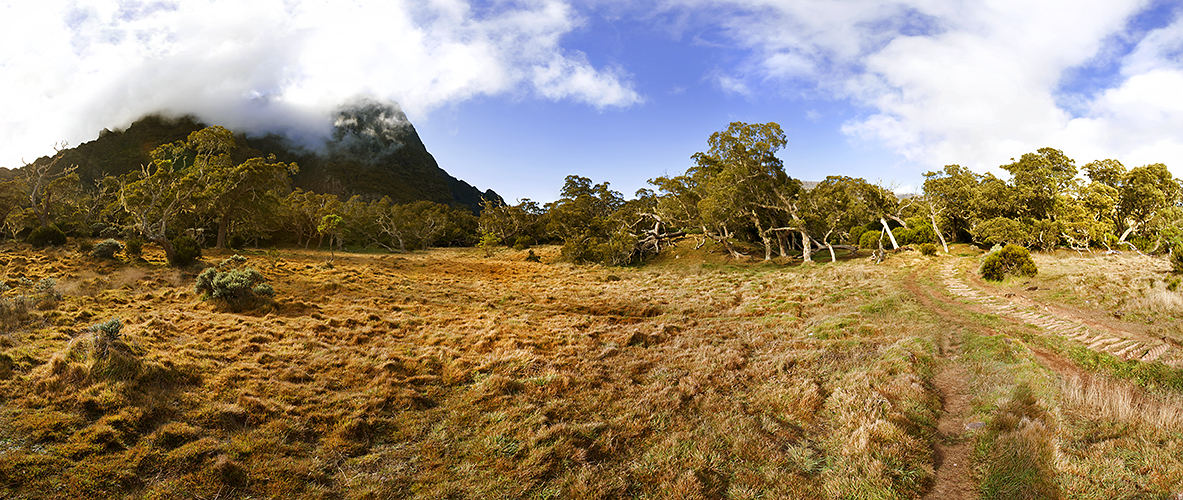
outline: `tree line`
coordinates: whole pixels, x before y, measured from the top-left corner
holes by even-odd
[[[832,175],[814,184],[790,177],[776,154],[788,143],[777,123],[753,124],[736,122],[708,137],[708,150],[692,155],[693,165],[680,175],[657,177],[629,200],[605,183],[575,175],[567,176],[558,200],[544,204],[524,199],[513,205],[487,200],[478,215],[467,209],[426,201],[403,204],[355,196],[349,199],[290,188],[290,178],[300,167],[265,156],[232,161],[237,144],[231,131],[217,125],[193,132],[187,140],[161,145],[151,152],[151,163],[125,175],[103,177],[85,186],[70,166],[58,165],[61,155],[23,167],[14,179],[0,184],[0,237],[20,238],[51,229],[76,236],[138,238],[158,244],[172,263],[178,238],[208,238],[215,247],[288,241],[302,247],[382,248],[395,253],[438,246],[505,245],[521,248],[540,243],[561,243],[565,260],[620,265],[635,263],[679,241],[699,246],[712,242],[733,257],[749,254],[765,258],[797,256],[808,262],[819,252],[836,261],[838,252],[870,248],[879,259],[888,250],[911,244],[940,244],[947,253],[949,242],[971,242],[979,245],[1014,244],[1044,250],[1065,247],[1082,251],[1122,249],[1164,254],[1183,244],[1183,185],[1161,164],[1127,168],[1115,159],[1097,160],[1079,167],[1059,150],[1045,147],[1002,166],[1011,176],[1006,180],[953,164],[926,174],[921,194],[898,195],[890,188],[858,178]]]

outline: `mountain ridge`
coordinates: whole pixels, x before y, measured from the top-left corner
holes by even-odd
[[[504,201],[492,188],[483,191],[451,175],[440,167],[421,140],[413,126],[396,104],[364,98],[344,105],[337,112],[332,133],[322,144],[303,144],[278,134],[254,135],[235,130],[237,149],[231,153],[234,160],[240,162],[252,157],[274,154],[279,161],[298,163],[301,170],[291,178],[293,187],[320,193],[333,194],[344,200],[357,195],[370,201],[388,195],[396,204],[425,200],[469,209],[479,214],[483,200]],[[88,186],[106,175],[123,175],[149,163],[151,150],[162,144],[185,140],[189,134],[209,125],[193,115],[172,117],[157,113],[142,117],[124,129],[102,129],[96,139],[63,150],[51,157],[41,157],[33,163],[47,162],[58,156],[62,167],[75,165],[81,181]]]

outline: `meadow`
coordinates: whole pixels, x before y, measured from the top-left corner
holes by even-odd
[[[193,291],[199,271],[235,253],[207,250],[202,263],[181,269],[167,267],[161,252],[146,246],[143,259],[97,259],[67,246],[42,250],[10,242],[0,244],[4,316],[0,328],[0,496],[8,498],[753,498],[1179,498],[1183,493],[1183,294],[1164,259],[1130,254],[1038,254],[1039,276],[992,283],[976,279],[978,250],[962,245],[934,258],[898,251],[878,266],[859,254],[834,263],[734,261],[708,246],[683,244],[636,268],[560,263],[558,247],[535,247],[542,262],[527,262],[527,251],[458,248],[409,253],[336,253],[287,248],[238,252],[275,287],[275,301],[236,312]],[[93,326],[119,319],[115,335]]]

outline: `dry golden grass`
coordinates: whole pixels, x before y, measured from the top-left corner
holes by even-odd
[[[158,250],[146,248],[145,261],[99,261],[65,250],[40,250],[0,243],[0,280],[55,278],[64,296],[0,331],[0,497],[29,498],[920,498],[934,481],[932,447],[941,401],[932,384],[938,358],[934,340],[948,334],[948,322],[922,307],[902,285],[904,278],[930,261],[913,254],[897,254],[878,267],[861,260],[792,267],[730,261],[682,247],[645,268],[608,268],[555,263],[557,248],[534,248],[547,264],[525,262],[526,252],[449,249],[410,254],[343,254],[328,266],[322,253],[300,250],[248,253],[248,264],[267,276],[276,291],[276,302],[237,314],[201,301],[192,288],[198,269],[167,269]],[[1072,452],[1084,438],[1074,409],[1093,408],[1088,391],[1056,401],[1059,388],[1020,345],[994,334],[965,340],[965,362],[972,364],[975,413],[1003,422],[1015,384],[1029,383],[1054,418],[1040,424],[1066,449],[1055,462],[1066,496],[1090,489],[1076,481],[1111,457],[1091,443],[1077,460]],[[1149,435],[1131,422],[1118,449],[1152,460],[1149,436],[1159,436],[1165,449],[1177,451],[1181,440],[1160,425]],[[1156,494],[1180,484],[1175,474],[1154,467],[1159,479],[1127,468],[1121,478],[1153,483]],[[123,319],[123,336],[112,344],[83,329],[111,318]],[[1002,440],[1030,444],[1034,426],[1019,423],[995,433]],[[1007,448],[1040,459],[1045,446]],[[1170,399],[1133,399],[1139,405],[1169,406]],[[206,261],[216,262],[232,254],[207,250]]]
[[[857,261],[797,268],[758,265],[718,266],[710,255],[697,264],[618,269],[524,262],[525,252],[500,251],[492,259],[470,248],[401,255],[341,255],[328,267],[323,254],[292,249],[248,259],[276,287],[277,301],[261,309],[236,315],[200,301],[190,287],[198,269],[179,271],[163,267],[161,255],[146,248],[146,262],[100,262],[65,251],[38,252],[8,243],[0,263],[9,277],[56,278],[65,296],[59,305],[38,313],[37,322],[4,334],[12,373],[0,383],[0,484],[4,495],[19,498],[183,498],[206,497],[321,498],[766,498],[844,496],[917,499],[932,480],[930,439],[940,404],[931,388],[934,322],[892,282],[892,270]],[[81,329],[112,317],[125,321],[118,370],[91,355],[93,342]],[[557,248],[540,248],[544,262],[557,258]],[[230,255],[207,251],[209,262]]]

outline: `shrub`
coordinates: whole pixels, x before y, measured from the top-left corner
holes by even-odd
[[[866,230],[868,231],[861,233],[858,243],[858,247],[864,249],[877,249],[879,238],[881,234],[881,231]]]
[[[540,263],[541,261],[539,256],[531,249],[525,259],[527,262],[531,262]]]
[[[1171,266],[1174,273],[1183,273],[1183,245],[1179,245],[1174,247],[1171,252],[1170,259]]]
[[[516,250],[521,250],[530,248],[532,246],[533,240],[530,236],[520,236],[515,239],[513,247]]]
[[[107,239],[94,246],[91,253],[95,258],[108,259],[114,259],[116,254],[124,248],[120,243],[113,239]]]
[[[192,238],[182,236],[171,241],[174,248],[174,257],[170,264],[177,266],[184,266],[192,263],[202,256],[200,246],[197,241]]]
[[[51,225],[37,228],[32,231],[28,237],[27,241],[31,244],[37,247],[54,246],[58,246],[65,245],[67,241],[67,237],[65,233],[55,225]]]
[[[985,279],[993,281],[1001,281],[1008,275],[1035,276],[1038,272],[1035,264],[1026,248],[1016,245],[1008,245],[999,251],[988,254],[983,261],[980,270],[981,276]]]
[[[142,254],[142,249],[145,242],[141,239],[137,237],[126,239],[124,250],[127,256],[134,259],[140,258]]]
[[[935,244],[931,243],[924,243],[919,246],[919,250],[922,255],[929,256],[934,256],[937,252],[937,248]]]
[[[101,235],[104,230],[108,228],[108,224],[101,222],[97,222],[90,225],[89,234],[92,237],[97,237]]]
[[[857,245],[861,241],[860,237],[861,237],[863,233],[867,232],[866,228],[862,226],[853,226],[849,231],[849,241]]]
[[[501,244],[501,239],[491,232],[484,232],[481,237],[477,245],[478,247],[483,249],[486,257],[491,257],[495,247]]]
[[[77,245],[78,252],[81,254],[87,254],[92,252],[94,245],[91,241],[87,240],[78,240]]]
[[[245,246],[247,242],[246,238],[239,234],[235,234],[230,237],[228,243],[227,243],[230,248],[237,250],[241,250]]]
[[[195,284],[195,291],[200,294],[204,300],[214,299],[235,312],[255,307],[274,298],[274,289],[261,274],[249,267],[241,267],[247,261],[244,257],[236,255],[223,261],[216,266],[205,269],[197,278]]]

